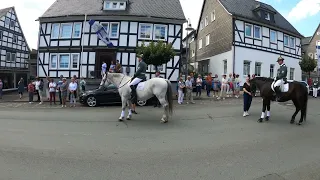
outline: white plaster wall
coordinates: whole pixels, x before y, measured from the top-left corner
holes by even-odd
[[[212,73],[213,75],[216,74],[220,77],[219,78],[224,74],[224,66],[223,61],[226,60],[227,60],[227,74],[234,72],[233,71],[233,50],[230,50],[230,51],[217,55],[210,57],[208,71]]]

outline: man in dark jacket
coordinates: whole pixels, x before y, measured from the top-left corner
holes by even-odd
[[[278,73],[276,78],[276,82],[274,84],[274,89],[276,94],[276,98],[278,102],[281,98],[281,85],[282,85],[286,82],[287,72],[287,67],[284,63],[284,58],[283,58],[280,56],[277,61],[280,66],[279,70],[278,68]]]
[[[139,63],[138,68],[133,77],[131,80],[130,84],[131,92],[131,100],[133,104],[136,104],[137,102],[136,85],[140,83],[141,81],[146,79],[146,76],[145,76],[147,68],[147,64],[143,61],[143,55],[141,54],[142,55],[138,55],[138,59]]]

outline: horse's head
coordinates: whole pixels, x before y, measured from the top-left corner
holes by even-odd
[[[107,71],[103,76],[100,84],[99,88],[107,87],[111,84],[110,79]]]

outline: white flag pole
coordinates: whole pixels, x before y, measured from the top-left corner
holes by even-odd
[[[84,47],[84,32],[86,27],[87,15],[88,14],[85,14],[84,23],[83,22],[82,37],[82,41],[81,46],[82,44],[81,51],[81,55],[80,70],[80,76],[82,76],[82,64],[84,57],[83,53]]]

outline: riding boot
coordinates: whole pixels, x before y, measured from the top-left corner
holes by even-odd
[[[134,85],[132,85],[130,86],[131,90],[131,102],[134,104],[138,103],[137,102],[137,98],[136,89]]]
[[[279,86],[278,86],[274,88],[276,95],[276,101],[278,101],[279,102],[281,98],[281,91]]]

